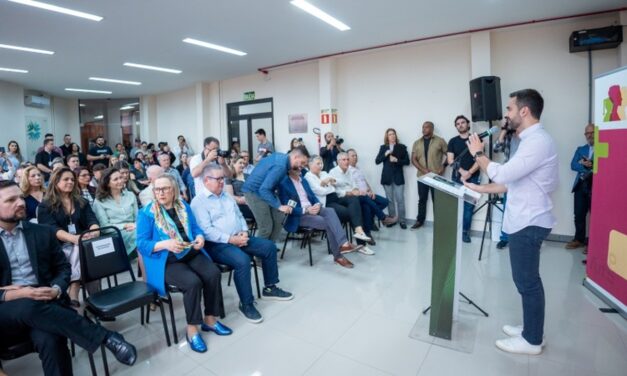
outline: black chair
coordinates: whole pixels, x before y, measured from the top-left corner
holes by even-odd
[[[158,298],[158,294],[143,281],[136,281],[123,241],[121,233],[116,227],[111,226],[85,232],[80,235],[79,240],[81,271],[81,282],[84,286],[89,283],[125,272],[130,273],[131,281],[92,293],[88,297],[83,287],[83,299],[85,303],[84,315],[88,318],[88,313],[92,315],[98,323],[103,320],[109,320],[128,312],[140,308],[140,321],[143,326],[143,309],[153,303],[157,304],[160,308],[167,345],[171,345],[167,323],[163,307]],[[104,344],[101,349],[105,374],[109,376],[109,372]],[[89,353],[89,359],[92,372],[95,376],[96,372],[93,355]],[[86,240],[85,235],[100,231],[100,236]]]
[[[323,240],[327,232],[323,230],[319,230],[307,227],[299,227],[296,232],[288,233],[285,239],[280,258],[283,259],[285,253],[286,247],[288,240],[300,240],[300,249],[308,248],[309,256],[309,260],[310,266],[313,266],[312,252],[311,247],[311,242],[313,238],[319,234],[321,234]],[[329,243],[327,238],[327,244],[328,252],[330,255],[331,252]]]
[[[166,297],[160,297],[160,300],[164,303],[168,304],[169,310],[172,329],[173,339],[175,344],[178,344],[178,336],[176,326],[176,321],[174,313],[172,296],[170,295],[173,293],[183,293],[177,286],[173,285],[166,285]],[[255,260],[253,256],[251,263],[251,267],[253,268],[256,285],[257,294],[258,298],[262,298],[261,297],[260,287],[258,273],[256,267],[257,265]],[[233,268],[225,264],[215,263],[219,269],[221,273],[229,273],[228,282],[228,286],[230,286],[232,278]],[[146,314],[146,322],[149,322],[150,310],[148,310]]]
[[[30,339],[30,338],[26,336],[22,339],[15,341],[15,343],[5,347],[0,347],[0,368],[2,368],[2,361],[6,361],[16,359],[29,354],[36,352],[34,345]]]

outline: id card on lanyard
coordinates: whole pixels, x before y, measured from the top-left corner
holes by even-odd
[[[78,232],[76,232],[76,228],[75,224],[74,224],[70,222],[68,225],[68,232],[73,235],[74,235]]]

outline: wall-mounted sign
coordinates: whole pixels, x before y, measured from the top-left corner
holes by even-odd
[[[337,109],[331,109],[331,122],[332,124],[336,124],[338,123],[337,116]]]
[[[322,110],[321,111],[321,124],[329,124],[331,119],[330,110],[328,109],[324,109]]]
[[[250,91],[248,92],[244,92],[243,96],[243,100],[246,101],[256,100],[255,99],[255,91]]]
[[[307,133],[308,124],[307,117],[307,113],[301,114],[294,114],[288,115],[288,119],[289,133],[292,134],[303,133]]]

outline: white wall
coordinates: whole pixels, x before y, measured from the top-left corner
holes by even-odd
[[[80,131],[78,117],[78,104],[76,99],[69,99],[57,97],[51,97],[51,106],[43,108],[28,107],[24,105],[24,96],[33,93],[21,87],[7,82],[0,81],[0,128],[1,132],[0,145],[6,147],[10,140],[17,141],[25,158],[33,158],[37,148],[43,143],[43,134],[49,130],[42,130],[41,141],[33,142],[30,147],[26,137],[25,120],[26,116],[33,116],[45,118],[48,123],[49,129],[55,136],[55,140],[58,145],[62,143],[63,135],[69,133],[75,141],[80,140]]]
[[[158,141],[167,141],[171,146],[175,144],[177,136],[181,134],[185,135],[189,138],[192,138],[187,134],[196,127],[197,117],[195,87],[190,87],[185,89],[156,96],[156,107],[157,137],[149,140],[149,142],[154,142],[156,146]],[[197,146],[195,142],[192,146]],[[190,140],[194,142],[197,140]]]

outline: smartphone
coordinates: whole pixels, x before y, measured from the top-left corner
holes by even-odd
[[[0,154],[2,154],[6,152],[6,151],[5,147],[0,147]]]

